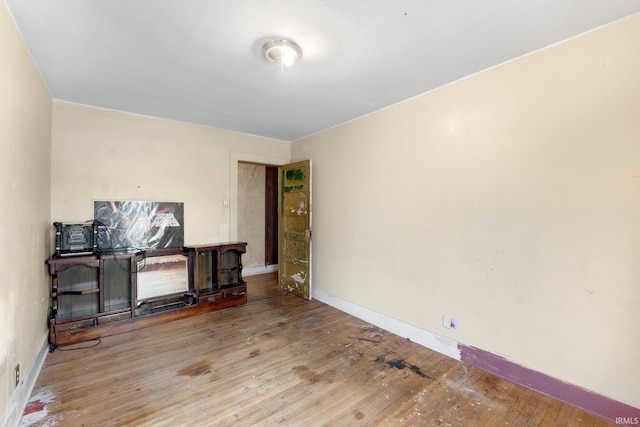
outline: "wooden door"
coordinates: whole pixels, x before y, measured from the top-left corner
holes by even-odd
[[[278,181],[279,255],[279,287],[307,299],[311,299],[312,283],[312,263],[311,256],[312,252],[311,225],[311,160],[299,162],[279,167]]]

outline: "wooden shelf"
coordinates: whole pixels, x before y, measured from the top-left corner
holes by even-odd
[[[225,243],[130,253],[57,257],[47,260],[51,279],[51,289],[52,305],[49,320],[49,343],[51,352],[58,346],[84,341],[193,315],[246,303],[246,285],[242,277],[241,257],[246,251],[246,243],[242,242]],[[155,257],[169,257],[182,254],[186,264],[185,287],[180,292],[156,295],[142,300],[138,300],[138,262]],[[163,279],[165,272],[161,270],[153,277]],[[167,271],[166,275],[175,275],[175,271]]]

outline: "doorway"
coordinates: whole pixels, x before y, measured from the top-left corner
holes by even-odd
[[[228,241],[240,241],[238,232],[240,228],[245,228],[239,226],[238,204],[239,198],[239,184],[238,180],[239,176],[238,169],[240,163],[247,163],[265,166],[278,166],[287,164],[291,161],[289,157],[272,156],[246,152],[230,151],[229,178],[229,192],[228,213]],[[264,260],[253,267],[248,267],[243,256],[243,275],[249,275],[266,273],[278,270],[278,263],[267,265]],[[251,250],[251,242],[246,242],[249,243],[247,250]],[[257,209],[261,209],[257,203],[254,207]],[[260,243],[259,241],[256,248]]]
[[[274,166],[256,163],[239,161],[237,171],[237,239],[248,243],[247,252],[243,257],[243,274],[248,275],[266,273],[278,270],[278,229],[277,208],[278,168]]]

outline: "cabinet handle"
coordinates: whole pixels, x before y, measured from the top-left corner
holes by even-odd
[[[232,296],[238,296],[243,295],[246,293],[243,291],[237,291],[237,290],[232,293]]]
[[[216,301],[216,297],[215,296],[211,296],[207,298],[207,301],[211,303],[215,302]]]

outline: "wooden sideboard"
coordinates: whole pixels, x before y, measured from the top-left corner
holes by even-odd
[[[94,339],[193,315],[246,303],[246,284],[242,277],[242,256],[246,251],[246,242],[231,242],[217,244],[125,253],[59,257],[53,257],[47,261],[51,278],[51,309],[49,315],[49,343],[51,352],[58,346]]]

